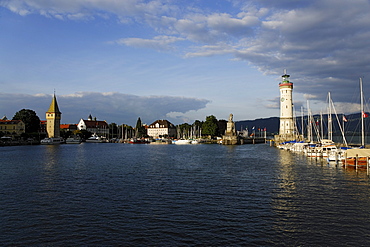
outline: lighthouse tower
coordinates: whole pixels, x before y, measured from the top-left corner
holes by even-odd
[[[279,135],[281,139],[290,140],[291,140],[295,139],[295,135],[294,133],[295,127],[293,117],[293,103],[292,99],[293,83],[289,81],[289,79],[290,75],[287,74],[285,69],[284,71],[284,75],[282,75],[282,81],[279,85],[280,93],[280,122]]]
[[[55,93],[54,94],[52,101],[48,110],[46,113],[47,127],[48,138],[60,137],[60,128],[61,114],[62,114],[59,109],[56,98]]]

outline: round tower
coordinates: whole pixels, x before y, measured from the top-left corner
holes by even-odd
[[[287,74],[285,69],[284,71],[284,75],[282,75],[282,82],[279,83],[280,95],[280,123],[279,134],[280,136],[284,136],[288,137],[294,134],[294,127],[295,129],[293,118],[293,103],[292,99],[293,83],[289,81],[289,79],[290,75]]]

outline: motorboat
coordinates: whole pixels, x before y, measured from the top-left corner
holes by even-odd
[[[131,138],[129,142],[131,144],[147,144],[150,142],[144,139]]]
[[[86,142],[93,143],[103,143],[107,142],[106,138],[102,136],[99,136],[94,133],[92,136],[87,139],[86,138]]]
[[[80,144],[82,141],[80,137],[70,137],[66,139],[66,144]]]
[[[45,138],[40,141],[40,144],[45,145],[54,145],[64,143],[64,139],[61,137],[53,137],[51,138]]]
[[[181,140],[174,140],[173,143],[178,145],[182,145],[191,144],[191,140],[179,139]]]

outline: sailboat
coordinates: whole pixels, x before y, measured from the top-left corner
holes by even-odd
[[[360,94],[361,100],[360,98],[361,104],[361,149],[349,149],[344,153],[344,157],[342,160],[343,166],[350,166],[358,168],[363,168],[367,169],[368,167],[369,160],[370,154],[370,149],[363,148],[365,147],[365,135],[364,120],[367,116],[367,115],[364,110],[364,104],[363,99],[364,101],[363,91],[362,78],[360,78]]]

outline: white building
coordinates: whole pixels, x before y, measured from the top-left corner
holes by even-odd
[[[107,122],[105,121],[99,121],[95,119],[92,119],[92,117],[90,114],[87,120],[81,119],[78,124],[77,126],[78,130],[86,130],[92,133],[103,136],[108,136],[109,132],[109,127]]]
[[[148,126],[147,131],[148,136],[155,138],[164,137],[176,137],[177,131],[176,133],[176,128],[173,124],[166,120],[157,120]]]

